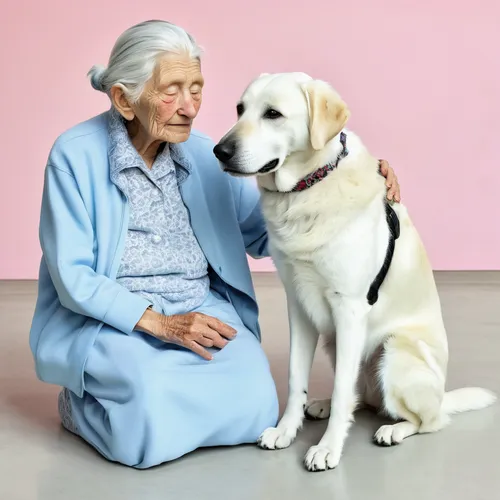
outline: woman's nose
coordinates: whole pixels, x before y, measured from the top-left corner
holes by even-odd
[[[182,114],[190,118],[194,118],[196,116],[197,112],[197,107],[193,98],[189,92],[189,95],[188,95],[184,97],[181,109]]]

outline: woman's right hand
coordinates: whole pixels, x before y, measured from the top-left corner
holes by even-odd
[[[182,346],[194,352],[207,360],[212,360],[212,356],[204,347],[215,347],[221,349],[227,345],[228,341],[234,338],[236,334],[236,330],[217,319],[200,313],[190,313],[179,315],[165,316],[148,309],[144,314],[137,325],[136,329],[143,331],[165,342],[173,343],[177,345]]]

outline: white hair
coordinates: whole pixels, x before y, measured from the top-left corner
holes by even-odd
[[[133,26],[120,35],[112,49],[107,68],[100,65],[93,66],[88,73],[92,87],[97,90],[108,94],[113,86],[118,85],[122,86],[130,99],[135,102],[139,99],[146,83],[152,76],[159,56],[169,54],[181,55],[186,54],[193,58],[200,59],[202,50],[191,35],[181,28],[169,22],[157,20],[151,20]]]

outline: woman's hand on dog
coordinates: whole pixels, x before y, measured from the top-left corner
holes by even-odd
[[[396,174],[392,168],[386,160],[379,160],[380,167],[380,171],[382,175],[386,178],[387,194],[387,199],[390,201],[394,201],[399,203],[401,200],[400,192],[400,188]]]

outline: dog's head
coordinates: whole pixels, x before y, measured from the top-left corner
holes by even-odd
[[[275,172],[283,166],[287,158],[293,153],[322,150],[328,142],[341,132],[350,115],[345,103],[330,85],[320,80],[315,80],[303,73],[281,73],[279,74],[263,74],[251,83],[244,92],[237,106],[238,120],[214,148],[214,153],[227,173],[240,176],[263,175]]]

